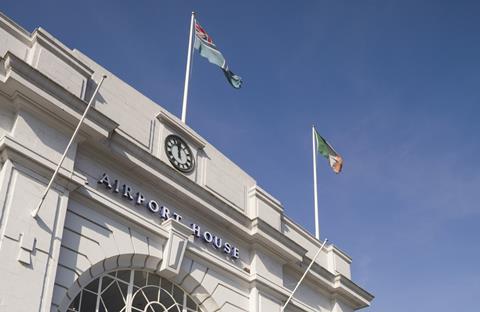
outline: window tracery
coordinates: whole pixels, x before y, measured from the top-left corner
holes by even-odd
[[[70,304],[66,312],[175,312],[201,312],[195,301],[182,289],[172,282],[153,273],[140,270],[118,270],[112,272],[106,273],[90,282],[87,286],[83,288]]]

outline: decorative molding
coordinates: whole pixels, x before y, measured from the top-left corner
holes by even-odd
[[[174,278],[179,273],[183,260],[188,242],[193,240],[192,230],[183,224],[178,222],[173,219],[168,220],[163,222],[161,226],[167,231],[169,232],[168,239],[163,251],[163,259],[160,266],[159,271],[160,274],[168,278]]]
[[[189,127],[187,126],[175,117],[163,110],[157,115],[157,119],[170,127],[185,138],[190,141],[199,149],[203,149],[207,144],[205,140]]]
[[[5,30],[11,34],[16,38],[25,44],[30,47],[32,45],[31,38],[31,34],[17,23],[1,12],[0,13],[0,26]]]
[[[0,64],[3,64],[3,69],[6,75],[6,80],[5,85],[10,92],[8,96],[13,99],[21,98],[26,107],[30,106],[42,111],[46,114],[54,116],[63,123],[67,123],[71,125],[77,123],[87,105],[87,103],[65,88],[25,62],[12,53],[7,52],[3,60],[0,56]],[[88,114],[83,126],[82,131],[98,137],[107,138],[111,135],[112,131],[118,127],[118,124],[92,107]],[[31,99],[35,97],[35,101]],[[18,101],[14,102],[18,105]]]
[[[40,27],[36,29],[32,35],[32,39],[33,43],[37,42],[43,47],[47,49],[55,55],[61,60],[73,68],[83,76],[87,79],[93,77],[94,71],[81,61],[72,54],[72,50],[67,47],[57,40],[51,35],[47,31]]]
[[[17,258],[18,261],[25,265],[30,266],[32,263],[32,253],[35,249],[36,241],[36,237],[33,236],[31,232],[26,232],[24,233],[20,233],[21,238],[20,239],[20,245],[19,252]]]
[[[353,281],[341,274],[337,274],[335,277],[335,282],[338,295],[342,294],[341,298],[346,298],[350,299],[350,302],[357,304],[357,309],[363,308],[369,306],[369,302],[371,302],[374,298],[374,296],[353,282]]]
[[[302,261],[307,250],[297,243],[284,235],[266,222],[259,218],[255,218],[252,222],[251,233],[252,244],[254,242],[256,246],[260,246],[279,257],[286,263],[297,263]]]
[[[57,165],[51,160],[39,155],[36,151],[32,150],[18,142],[13,138],[7,135],[0,139],[0,158],[2,161],[9,160],[13,163],[22,165],[26,168],[29,168],[44,177],[49,177]],[[85,182],[80,176],[75,174],[71,171],[61,167],[58,178],[56,179],[55,184],[59,185],[70,191],[75,189],[84,184]]]
[[[263,201],[278,212],[283,213],[284,209],[281,203],[281,202],[276,199],[271,195],[264,190],[259,186],[255,185],[249,189],[248,192],[248,196],[258,198],[258,199]]]
[[[337,255],[347,263],[349,264],[352,262],[352,258],[346,254],[343,250],[339,249],[336,245],[332,244],[328,246],[327,246],[326,250],[327,252],[331,252]]]

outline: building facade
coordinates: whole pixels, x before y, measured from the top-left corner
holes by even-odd
[[[77,50],[71,50],[41,28],[29,33],[5,16],[0,14],[0,311],[131,311],[208,312],[221,311],[274,312],[280,310],[321,243],[285,215],[281,203],[257,185],[255,181],[187,125]],[[333,245],[327,245],[285,311],[349,312],[368,306],[373,296],[351,281],[350,257]],[[37,217],[32,214],[95,88],[103,75],[107,76],[83,125]]]

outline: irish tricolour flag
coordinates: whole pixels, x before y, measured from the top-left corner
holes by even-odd
[[[210,63],[215,64],[221,68],[228,81],[234,88],[239,89],[242,84],[242,80],[239,76],[234,74],[229,68],[226,63],[225,59],[222,54],[217,48],[212,39],[200,25],[195,19],[195,39],[194,48],[199,51],[200,55],[208,59]]]
[[[322,155],[327,159],[329,160],[329,163],[334,172],[338,174],[339,173],[341,172],[343,164],[343,159],[324,138],[315,130],[317,147],[318,152]]]

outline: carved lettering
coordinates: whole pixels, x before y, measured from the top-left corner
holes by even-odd
[[[139,205],[143,204],[143,203],[145,200],[145,198],[143,194],[139,192],[137,192],[136,195],[136,204]]]
[[[178,222],[180,222],[182,218],[182,216],[176,213],[173,213],[173,218]]]
[[[147,205],[149,210],[153,213],[158,213],[160,211],[160,207],[156,201],[152,200],[150,200]]]
[[[237,259],[239,259],[239,249],[236,247],[234,247],[232,251],[232,258]]]
[[[222,239],[217,236],[214,236],[213,242],[213,246],[218,249],[220,249],[222,246]]]
[[[203,238],[207,243],[211,243],[213,239],[213,237],[211,233],[207,231],[206,230],[203,234]]]
[[[170,212],[169,208],[165,207],[166,206],[162,206],[161,209],[160,214],[161,218],[165,219],[163,220],[168,220],[170,217]]]
[[[103,173],[102,177],[99,179],[97,183],[100,184],[104,184],[107,189],[111,189],[112,187],[111,185],[109,176],[105,173]]]
[[[182,216],[166,207],[159,204],[154,200],[148,200],[142,192],[134,190],[127,184],[122,184],[122,190],[120,191],[120,183],[118,179],[113,180],[104,172],[101,177],[96,183],[101,184],[107,189],[112,190],[113,193],[120,193],[122,197],[132,201],[137,205],[141,205],[147,209],[152,213],[157,214],[162,219],[167,220],[171,218],[178,222],[181,222]],[[201,226],[193,223],[190,226],[195,238],[201,238],[205,243],[210,244],[214,249],[221,250],[235,260],[240,258],[240,253],[239,249],[212,232],[206,231],[201,231]]]
[[[118,193],[119,193],[119,182],[116,178],[116,180],[114,180],[114,187],[113,192]]]
[[[201,234],[200,233],[200,226],[196,224],[191,224],[191,226],[194,236],[197,236],[195,237],[199,238]]]
[[[131,194],[132,191],[130,186],[129,186],[125,184],[123,184],[123,192],[122,196],[130,200],[133,200],[133,196]]]
[[[232,253],[231,252],[231,244],[227,242],[224,245],[223,251],[228,254]]]

